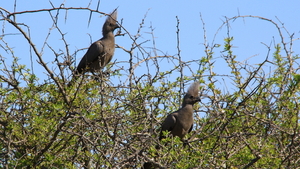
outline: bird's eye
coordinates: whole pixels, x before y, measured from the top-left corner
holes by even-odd
[[[190,95],[190,99],[193,99],[195,97],[191,96]]]

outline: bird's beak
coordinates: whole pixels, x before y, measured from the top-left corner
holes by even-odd
[[[200,97],[197,97],[195,98],[197,102],[200,102],[201,101]]]

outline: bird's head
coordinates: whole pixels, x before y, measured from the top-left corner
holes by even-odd
[[[183,104],[183,106],[187,104],[191,104],[191,105],[195,104],[195,103],[200,101],[199,92],[199,84],[198,82],[194,82],[189,88],[188,91],[184,97]]]
[[[115,9],[107,18],[103,26],[103,34],[105,34],[109,32],[113,32],[116,28],[119,28],[119,25],[117,23],[117,9]]]

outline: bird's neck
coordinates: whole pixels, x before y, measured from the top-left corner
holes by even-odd
[[[191,117],[193,113],[193,105],[189,104],[185,104],[181,109],[183,113],[184,111],[185,117]],[[187,115],[189,116],[186,116]]]
[[[182,108],[187,107],[191,107],[192,109],[193,105],[191,104],[187,104],[183,102],[182,104]]]
[[[182,109],[185,109],[187,111],[193,111],[193,105],[191,104],[187,104],[183,103],[182,105]]]
[[[114,35],[112,31],[108,31],[110,32],[103,32],[103,38],[110,38],[114,39]]]

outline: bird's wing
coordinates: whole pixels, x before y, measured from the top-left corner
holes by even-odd
[[[173,114],[169,114],[165,120],[162,125],[162,128],[160,133],[159,140],[164,139],[162,138],[166,138],[163,135],[163,131],[172,131],[174,128],[176,124],[176,114],[172,113]]]
[[[90,46],[88,50],[84,56],[81,60],[77,67],[76,73],[80,73],[88,66],[94,62],[98,59],[99,59],[99,55],[100,56],[104,53],[104,49],[103,45],[101,41],[96,41]]]
[[[169,114],[165,120],[162,126],[162,131],[172,131],[174,128],[176,124],[176,114],[174,113],[170,114]]]

